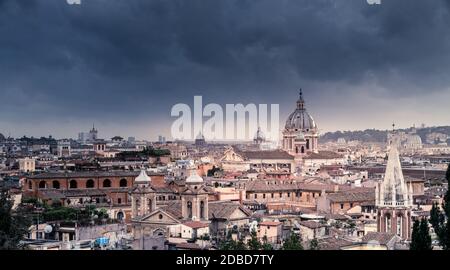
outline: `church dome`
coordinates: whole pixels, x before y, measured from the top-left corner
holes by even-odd
[[[145,170],[144,169],[142,170],[141,171],[139,175],[135,180],[135,182],[140,183],[147,183],[151,182],[151,178],[147,175]]]
[[[300,89],[300,96],[298,101],[297,102],[297,107],[295,111],[289,116],[286,122],[285,128],[288,129],[306,130],[317,129],[317,126],[314,120],[310,114],[309,114],[305,108],[304,103],[305,103],[302,95],[302,91]]]
[[[189,177],[187,177],[186,182],[186,184],[199,183],[203,183],[203,178],[198,175],[196,169],[191,169],[191,172]]]
[[[263,132],[261,130],[259,126],[258,129],[254,137],[254,140],[259,141],[263,141],[265,140],[265,136]]]

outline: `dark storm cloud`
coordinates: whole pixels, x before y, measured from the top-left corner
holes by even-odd
[[[65,0],[0,0],[0,91],[1,97],[0,120],[12,119],[16,120],[36,116],[45,121],[64,118],[83,119],[89,116],[100,119],[115,119],[119,122],[133,118],[169,115],[171,105],[180,102],[191,102],[193,94],[204,94],[212,102],[285,102],[293,99],[297,88],[303,85],[311,85],[310,96],[317,98],[326,97],[330,89],[314,88],[314,83],[332,83],[355,86],[353,90],[339,89],[349,97],[357,86],[369,81],[386,90],[380,94],[384,98],[412,95],[420,96],[430,92],[445,91],[450,80],[450,5],[448,0],[384,0],[380,6],[369,6],[365,0],[238,0],[216,1],[186,0],[82,0],[82,5],[68,5]]]

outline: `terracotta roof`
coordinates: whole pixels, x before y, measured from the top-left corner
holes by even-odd
[[[202,248],[198,245],[194,243],[178,243],[175,245],[177,249],[192,250],[201,250]]]
[[[324,227],[328,226],[327,225],[319,223],[321,222],[311,221],[300,221],[299,223],[300,225],[308,228],[313,229]]]
[[[180,201],[175,201],[177,202],[171,202],[165,206],[160,209],[178,219],[182,219],[183,218],[182,214],[181,203]]]
[[[307,155],[304,159],[333,159],[342,158],[344,157],[340,154],[330,151],[320,151],[317,153],[313,153],[313,152]]]
[[[187,226],[194,229],[209,227],[210,226],[206,223],[201,222],[197,221],[186,221],[188,222],[184,222],[183,225]]]
[[[244,213],[250,217],[252,213],[251,211],[245,208],[238,203],[223,201],[218,201],[216,202],[209,202],[208,206],[209,218],[210,219],[230,219],[231,216],[235,211],[239,209],[244,212]]]
[[[382,245],[387,245],[393,238],[398,237],[395,233],[390,233],[374,232],[370,232],[364,236],[362,240],[362,242],[368,243],[369,242],[375,242],[375,241]]]
[[[292,183],[281,182],[278,180],[269,184],[270,181],[262,180],[257,180],[251,181],[245,186],[247,191],[259,192],[282,191],[294,191],[298,190],[311,191],[315,191],[320,192],[324,190],[328,192],[333,192],[335,185],[317,184]]]
[[[260,222],[259,225],[262,226],[278,226],[282,224],[281,222],[269,221],[262,221],[264,222]]]
[[[328,194],[327,197],[331,202],[339,203],[342,202],[370,202],[375,201],[375,191],[374,189],[370,189],[365,191],[357,190],[353,190],[341,191],[336,193]]]
[[[318,241],[318,245],[320,250],[338,250],[342,247],[351,245],[354,243],[353,242],[341,238],[329,237],[328,238],[320,239]]]
[[[250,159],[288,159],[293,160],[294,158],[293,156],[284,151],[280,150],[268,150],[266,151],[237,151],[237,153],[245,158]]]
[[[43,179],[64,178],[84,178],[107,177],[137,177],[140,173],[140,171],[82,171],[78,172],[48,172],[35,175],[28,177],[30,179]],[[152,176],[161,175],[165,175],[162,173],[150,173],[150,171],[147,175]]]

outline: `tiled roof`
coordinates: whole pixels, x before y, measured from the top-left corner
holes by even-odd
[[[245,213],[249,216],[253,213],[249,210],[243,207],[238,203],[230,202],[218,201],[216,202],[209,202],[208,207],[209,215],[209,219],[229,219],[232,214],[238,209],[239,209]]]
[[[246,186],[246,191],[261,192],[286,191],[294,191],[299,190],[320,192],[324,190],[328,192],[334,192],[334,185],[311,184],[299,183],[290,183],[275,181],[275,183],[268,183],[268,181],[262,180],[257,180],[249,182]]]
[[[318,241],[318,245],[320,250],[338,250],[342,247],[351,245],[354,243],[353,242],[341,238],[329,237],[328,238],[320,239]]]
[[[266,151],[243,151],[237,152],[238,154],[243,156],[244,158],[251,159],[288,159],[293,160],[294,158],[293,156],[284,151],[280,150],[268,150]]]
[[[342,158],[344,157],[340,154],[330,151],[318,151],[320,152],[316,153],[313,152],[307,155],[304,159],[335,159]]]
[[[362,242],[368,243],[369,242],[375,241],[382,245],[386,245],[387,244],[395,237],[397,237],[398,236],[394,233],[390,233],[374,232],[370,232],[364,236],[362,240]]]
[[[259,225],[262,226],[277,226],[282,224],[281,222],[267,221],[262,221],[264,222],[260,222]]]
[[[203,228],[210,226],[206,223],[201,222],[197,221],[186,221],[188,222],[184,222],[183,225],[187,226],[194,229]]]
[[[85,178],[108,177],[137,177],[140,173],[140,171],[82,171],[78,172],[48,172],[35,175],[29,177],[29,179],[43,179],[64,178]],[[163,175],[165,174],[159,173],[150,173],[150,172],[146,174],[150,176]]]
[[[327,195],[328,199],[332,202],[338,203],[343,202],[370,202],[375,201],[375,191],[374,189],[370,189],[366,191],[354,190],[343,191],[335,193],[329,194]]]
[[[299,221],[299,223],[300,225],[311,229],[315,229],[323,227],[326,227],[326,225],[324,224],[319,223],[321,222],[311,221]]]

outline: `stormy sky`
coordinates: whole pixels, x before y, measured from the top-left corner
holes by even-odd
[[[68,5],[65,0],[0,0],[0,133],[13,136],[32,135],[37,136],[76,137],[79,131],[87,131],[94,121],[102,138],[117,135],[153,140],[160,134],[169,136],[173,120],[170,116],[171,107],[177,103],[192,104],[194,95],[202,95],[205,103],[251,103],[280,104],[281,127],[288,114],[294,110],[299,88],[303,88],[307,108],[316,120],[321,132],[373,128],[388,129],[394,120],[400,128],[415,124],[450,125],[450,0],[382,0],[382,5],[368,5],[365,0],[126,0],[82,0],[82,5]]]

